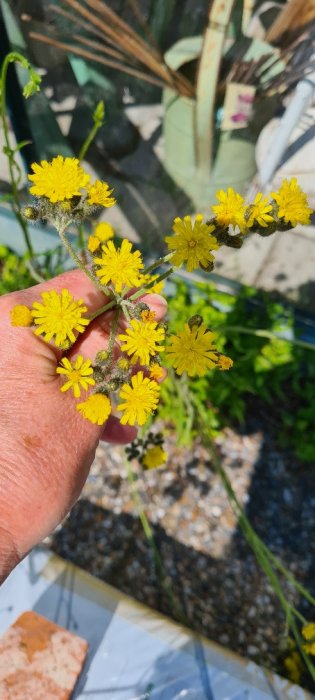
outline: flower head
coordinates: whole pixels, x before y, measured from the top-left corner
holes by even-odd
[[[87,419],[94,424],[103,425],[107,420],[111,412],[111,404],[109,398],[105,394],[99,393],[94,393],[89,396],[84,402],[79,403],[76,407],[83,417]]]
[[[148,365],[151,357],[164,350],[164,347],[159,345],[165,338],[165,332],[164,328],[158,327],[158,323],[155,321],[140,321],[136,319],[132,319],[130,322],[130,327],[127,328],[125,334],[120,334],[118,338],[122,343],[121,350],[131,356],[136,360],[139,360],[141,364]]]
[[[141,370],[131,378],[131,384],[124,384],[119,393],[119,397],[124,401],[116,407],[125,413],[119,421],[123,424],[135,425],[136,421],[139,425],[143,425],[147,420],[149,416],[157,407],[159,399],[160,387],[156,382],[144,377],[143,372]]]
[[[185,371],[191,376],[202,376],[206,373],[208,369],[212,369],[217,363],[217,357],[213,343],[215,337],[214,333],[210,332],[203,323],[199,326],[195,325],[191,328],[185,323],[184,330],[170,337],[171,345],[165,350],[172,364],[175,368],[177,373],[181,374]]]
[[[88,204],[102,206],[107,208],[113,206],[116,202],[115,198],[110,196],[112,194],[113,190],[109,188],[108,184],[99,180],[95,180],[94,184],[88,186],[87,191],[87,200]]]
[[[268,225],[274,221],[274,217],[270,213],[273,209],[272,205],[269,202],[268,197],[263,197],[263,193],[258,192],[252,205],[247,208],[246,215],[246,226],[250,228],[257,224],[263,227],[268,227]]]
[[[95,385],[95,381],[91,375],[93,375],[93,370],[91,360],[84,360],[83,356],[79,355],[73,363],[67,358],[63,358],[60,363],[60,366],[55,370],[59,374],[64,375],[67,380],[61,388],[61,392],[65,392],[69,389],[73,389],[74,397],[79,398],[81,394],[80,386],[85,390],[87,390],[89,386]]]
[[[88,239],[87,247],[90,252],[93,253],[100,247],[101,243],[101,241],[93,234],[91,234]]]
[[[163,378],[164,374],[164,369],[156,362],[152,362],[149,366],[149,374],[150,378],[156,381],[157,381]]]
[[[43,160],[40,164],[34,163],[31,165],[34,174],[27,176],[34,183],[30,189],[31,194],[39,196],[46,196],[52,203],[61,202],[72,197],[81,195],[81,189],[86,187],[90,179],[90,177],[79,164],[79,160],[75,158],[64,157],[59,155],[50,162]]]
[[[246,207],[245,205],[244,198],[239,194],[235,192],[233,188],[229,187],[227,191],[221,190],[216,193],[219,204],[211,206],[216,218],[218,225],[226,227],[232,225],[234,228],[238,226],[241,232],[246,228],[244,216]]]
[[[99,268],[96,273],[102,283],[106,285],[110,282],[114,285],[116,291],[121,292],[123,287],[139,286],[139,272],[143,267],[142,257],[140,251],[132,252],[132,244],[126,239],[124,239],[120,248],[116,249],[113,241],[109,240],[107,244],[102,246],[102,257],[94,257],[94,262]]]
[[[142,321],[149,322],[154,322],[156,318],[156,314],[155,311],[148,309],[146,309],[141,312],[141,317]]]
[[[10,312],[11,320],[11,326],[30,327],[33,323],[33,316],[32,312],[30,308],[24,305],[15,305]]]
[[[303,664],[299,654],[297,651],[292,651],[284,660],[284,665],[286,669],[289,679],[294,683],[299,684],[303,670]]]
[[[155,445],[155,446],[148,448],[143,457],[142,462],[143,466],[149,469],[153,469],[158,467],[162,465],[166,462],[167,458],[167,454],[160,445]]]
[[[233,362],[231,358],[222,354],[221,353],[218,357],[218,368],[221,370],[228,370],[233,366]]]
[[[314,623],[309,623],[302,628],[302,635],[307,641],[311,641],[310,640],[315,642],[315,623],[313,622]]]
[[[105,242],[113,238],[114,236],[114,230],[110,223],[101,221],[94,228],[93,233],[101,242]]]
[[[59,347],[67,347],[68,343],[73,343],[75,339],[74,331],[81,333],[89,323],[89,319],[83,317],[83,314],[88,310],[81,299],[76,301],[67,289],[63,289],[60,294],[53,290],[40,293],[44,303],[36,302],[33,303],[32,312],[33,319],[37,327],[34,331],[36,335],[43,335],[46,342],[50,342],[55,336],[55,344]]]
[[[187,270],[190,272],[201,265],[206,268],[215,259],[210,250],[218,250],[219,246],[216,238],[210,235],[216,228],[203,222],[203,215],[197,214],[193,225],[190,216],[186,216],[182,219],[178,217],[174,220],[173,230],[176,235],[166,237],[165,240],[170,251],[174,251],[171,261],[176,267],[186,262]]]
[[[297,182],[297,179],[294,177],[289,180],[285,179],[277,192],[272,192],[271,194],[278,206],[278,218],[283,218],[286,223],[291,224],[293,228],[298,224],[310,224],[310,215],[312,214],[312,210],[308,205],[307,197]]]
[[[88,243],[88,249],[92,254],[100,247],[101,243],[104,243],[114,237],[114,230],[112,226],[107,222],[101,222],[94,227],[93,234],[89,236]]]

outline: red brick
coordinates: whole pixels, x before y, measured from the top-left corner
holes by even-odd
[[[82,668],[87,652],[88,646],[86,641],[34,612],[30,611],[22,614],[0,639],[0,700],[69,700]]]

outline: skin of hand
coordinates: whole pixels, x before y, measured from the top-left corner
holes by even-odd
[[[90,314],[106,304],[106,298],[80,270],[74,270],[31,288],[0,297],[1,338],[0,343],[0,365],[1,371],[0,396],[0,583],[29,550],[51,532],[62,520],[78,498],[87,477],[100,440],[122,444],[132,441],[136,435],[136,429],[130,426],[122,426],[113,415],[103,427],[92,424],[77,411],[71,390],[61,394],[62,380],[55,370],[63,353],[51,343],[46,343],[29,328],[11,327],[10,311],[17,303],[31,306],[34,301],[41,301],[40,292],[53,289],[59,292],[66,287],[75,299],[83,299]],[[110,317],[110,311],[97,318],[77,341],[68,354],[70,360],[80,354],[93,361],[97,351],[106,347]],[[149,294],[144,297],[145,301],[156,314],[157,320],[162,320],[166,311],[166,302],[160,295]]]

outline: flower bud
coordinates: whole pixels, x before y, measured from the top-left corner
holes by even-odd
[[[97,352],[96,357],[96,361],[99,362],[104,362],[109,359],[109,355],[108,351],[104,350],[101,350]]]
[[[40,215],[39,214],[39,210],[34,207],[31,206],[27,206],[22,209],[22,214],[27,220],[34,221],[38,219]]]
[[[190,318],[188,322],[188,325],[190,328],[191,329],[196,326],[199,327],[202,325],[203,321],[202,315],[196,314]]]

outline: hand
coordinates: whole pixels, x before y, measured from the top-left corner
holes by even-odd
[[[40,300],[40,292],[54,288],[58,293],[66,287],[75,299],[83,298],[90,312],[94,312],[107,302],[104,296],[81,271],[75,270],[63,274],[54,279],[26,290],[12,293],[0,298],[1,337],[0,344],[0,450],[0,581],[4,579],[29,550],[55,528],[78,498],[89,472],[99,440],[123,444],[132,441],[136,435],[136,429],[130,426],[122,426],[117,418],[110,417],[104,427],[97,426],[84,419],[76,409],[71,391],[60,393],[61,379],[55,371],[62,354],[59,349],[37,337],[30,328],[11,327],[10,310],[17,304],[32,305],[35,300]],[[80,354],[93,360],[98,350],[106,348],[110,318],[109,313],[97,318],[75,344],[68,355],[70,359]],[[158,320],[162,319],[166,310],[166,303],[162,297],[152,294],[145,296],[145,301],[155,312]]]

